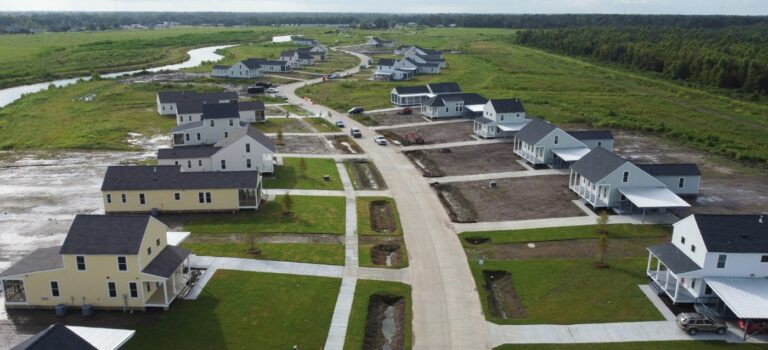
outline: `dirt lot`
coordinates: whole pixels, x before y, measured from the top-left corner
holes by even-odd
[[[405,300],[399,296],[394,296],[378,294],[370,295],[367,313],[363,349],[404,349],[404,344]]]
[[[277,145],[276,148],[277,153],[311,154],[337,154],[342,153],[334,147],[332,142],[322,136],[314,135],[307,135],[305,136],[284,136],[284,145]]]
[[[382,134],[390,138],[403,142],[407,134],[412,133],[420,134],[424,138],[425,144],[434,144],[476,140],[472,137],[473,131],[473,121],[467,121],[465,122],[448,123],[415,127],[407,127],[382,130]]]
[[[359,145],[350,137],[346,135],[341,135],[339,136],[327,136],[327,139],[332,143],[333,147],[340,151],[341,153],[350,154],[361,154],[365,153]]]
[[[698,198],[688,200],[693,204],[692,211],[700,213],[754,213],[759,212],[768,206],[768,174],[759,170],[747,168],[733,161],[710,155],[705,152],[696,150],[655,137],[635,132],[618,131],[614,133],[616,140],[614,149],[616,153],[634,161],[643,162],[672,163],[697,163],[702,172],[700,191]]]
[[[555,258],[562,259],[586,259],[593,258],[596,253],[596,239],[577,239],[571,240],[533,242],[533,247],[529,243],[501,244],[484,244],[474,245],[471,249],[478,255],[489,259],[510,260],[551,259]],[[669,237],[663,237],[643,238],[609,239],[607,257],[618,258],[637,255],[643,252],[647,246],[669,241]]]
[[[493,144],[436,149],[420,150],[404,152],[414,163],[424,176],[431,177],[458,175],[466,175],[501,172],[522,171],[526,169],[516,161],[521,159],[511,150],[512,145],[504,143],[498,144]]]
[[[396,110],[394,111],[368,113],[353,116],[354,119],[368,126],[391,126],[403,124],[424,122],[429,120],[420,115],[418,111],[414,111],[409,115],[398,115]]]
[[[457,222],[522,220],[580,216],[587,215],[570,201],[577,199],[577,195],[568,189],[568,176],[549,175],[495,180],[498,188],[489,188],[489,181],[464,182],[440,185],[438,190],[442,201],[453,221]],[[446,194],[449,199],[445,200]]]
[[[345,162],[345,166],[352,180],[353,186],[356,190],[382,190],[387,188],[386,183],[378,170],[374,164],[367,160],[349,160]]]

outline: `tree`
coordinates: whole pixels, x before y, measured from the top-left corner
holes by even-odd
[[[250,233],[245,236],[246,244],[249,244],[249,248],[246,250],[248,254],[254,255],[258,255],[261,253],[260,249],[256,246],[257,238],[257,234],[255,233]]]
[[[276,138],[276,144],[282,146],[286,143],[284,143],[284,138],[283,133],[281,128],[280,130],[278,130]]]
[[[607,268],[608,265],[605,260],[607,254],[608,246],[608,236],[607,225],[609,221],[609,217],[606,211],[602,210],[599,214],[598,218],[596,219],[597,223],[596,233],[598,234],[596,251],[597,249],[597,262],[595,263],[595,267],[600,268]]]
[[[292,209],[293,202],[290,194],[286,192],[286,196],[285,194],[282,202],[284,211],[283,214],[287,216],[289,216],[293,214]]]
[[[300,158],[299,171],[300,169],[300,177],[302,178],[306,178],[307,165],[306,164],[305,158]]]
[[[608,214],[605,210],[601,210],[603,211],[600,211],[596,220],[597,226],[596,233],[599,234],[607,234],[607,225],[610,219],[610,218]]]

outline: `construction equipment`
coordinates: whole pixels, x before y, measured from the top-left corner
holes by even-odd
[[[404,140],[405,145],[420,145],[425,143],[424,139],[421,135],[420,131],[417,128],[416,132],[408,133],[405,135]]]

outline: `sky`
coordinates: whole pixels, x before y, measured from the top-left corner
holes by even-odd
[[[568,13],[666,14],[687,14],[768,15],[768,0],[378,0],[374,1],[344,0],[327,1],[321,0],[148,0],[28,0],[24,1],[12,0],[0,0],[0,11],[216,11],[251,12],[392,12],[396,9],[402,13],[541,13],[545,14]]]

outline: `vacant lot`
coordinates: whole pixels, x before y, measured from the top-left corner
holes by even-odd
[[[398,211],[394,199],[387,197],[357,197],[356,206],[357,204],[358,234],[363,235],[402,235],[402,230]]]
[[[394,139],[403,143],[407,134],[413,134],[420,135],[424,140],[425,144],[435,144],[453,142],[468,141],[475,140],[472,136],[473,132],[473,121],[461,122],[440,124],[415,127],[407,127],[390,129],[380,132],[389,138]]]
[[[587,225],[583,226],[576,226],[529,229],[476,232],[467,232],[461,233],[462,243],[465,247],[473,247],[479,244],[491,244],[524,243],[542,241],[561,241],[596,238],[597,225]],[[671,233],[670,226],[650,225],[610,224],[604,227],[610,238],[635,238],[668,237]]]
[[[303,349],[314,349],[322,347],[326,339],[340,285],[340,279],[218,270],[197,300],[175,302],[161,320],[139,324],[134,338],[127,344],[126,349],[170,348],[189,349],[243,349],[252,348],[275,349],[289,349],[295,345]]]
[[[356,287],[345,343],[344,349],[348,350],[367,349],[410,349],[412,345],[412,310],[411,287],[405,284],[390,282],[363,280],[358,280]],[[392,327],[383,326],[384,320],[392,324]]]
[[[512,144],[497,143],[483,145],[409,151],[404,152],[424,175],[431,177],[440,176],[463,175],[518,171],[527,169],[518,163],[519,158],[512,150]]]
[[[368,235],[359,237],[359,264],[361,267],[394,268],[396,269],[408,267],[408,255],[406,246],[402,236],[388,236],[382,235],[372,236]]]
[[[283,136],[283,141],[281,145],[277,136],[272,136],[272,138],[276,140],[276,149],[277,153],[290,154],[288,153],[299,154],[331,154],[340,153],[327,138],[320,135],[293,135]]]
[[[315,131],[311,125],[298,118],[268,118],[265,122],[255,123],[253,124],[255,128],[264,133],[276,133],[281,131],[284,133],[311,133]]]
[[[365,125],[370,126],[392,126],[401,124],[425,122],[427,119],[421,116],[419,110],[414,110],[411,114],[403,115],[398,114],[398,110],[394,111],[368,113],[353,115],[352,118]]]
[[[327,135],[326,138],[339,153],[348,154],[361,154],[365,153],[364,151],[357,143],[354,139],[347,135]]]
[[[348,160],[343,163],[351,179],[354,189],[359,190],[382,190],[387,189],[387,185],[374,163],[367,160]]]
[[[497,182],[497,188],[490,188],[488,181],[461,182],[441,185],[438,190],[441,200],[455,222],[526,220],[563,217],[583,216],[587,215],[570,201],[578,198],[567,188],[568,176],[552,175],[493,180]]]
[[[275,168],[274,178],[265,178],[263,184],[265,188],[280,189],[310,189],[333,190],[343,190],[343,186],[334,160],[330,159],[308,158],[286,158],[283,158],[283,164]],[[328,182],[323,179],[326,175],[330,177]]]

